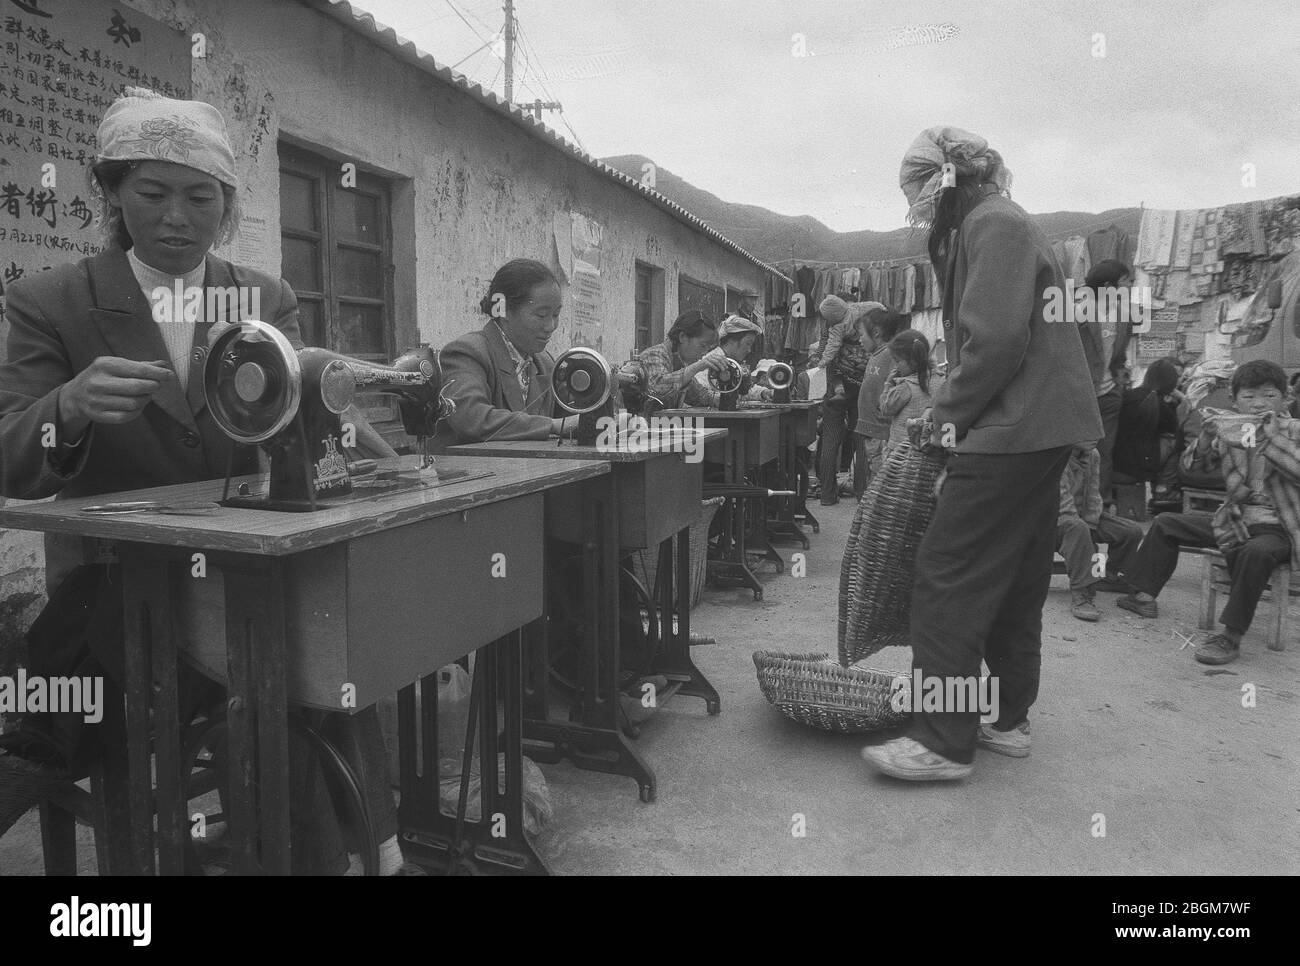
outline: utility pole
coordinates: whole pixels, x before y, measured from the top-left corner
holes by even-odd
[[[505,79],[504,94],[507,104],[514,104],[514,64],[515,30],[514,0],[505,0],[504,5],[505,18],[504,35],[504,75]],[[537,98],[530,104],[520,104],[523,110],[532,112],[537,120],[541,122],[543,110],[556,111],[562,110],[562,103],[554,101],[543,101]]]
[[[562,110],[562,103],[553,101],[543,101],[536,99],[530,104],[520,105],[526,110],[532,111],[537,120],[541,122],[542,116],[542,110],[548,110],[557,111]]]
[[[509,104],[513,103],[513,69],[515,30],[514,11],[514,0],[505,0],[504,6],[505,16],[504,38],[505,42],[504,87],[505,101]]]

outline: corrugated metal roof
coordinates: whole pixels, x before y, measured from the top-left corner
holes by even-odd
[[[644,197],[680,221],[768,272],[792,283],[788,277],[726,237],[691,212],[626,174],[615,169],[585,152],[516,106],[510,104],[463,75],[439,63],[430,55],[420,50],[410,41],[399,36],[394,29],[380,23],[369,13],[344,0],[298,0],[304,4],[322,12],[403,60],[465,93],[497,113],[505,116],[539,140],[577,159],[606,177]]]

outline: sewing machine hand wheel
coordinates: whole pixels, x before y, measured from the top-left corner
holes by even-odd
[[[710,387],[719,393],[733,393],[739,391],[745,372],[736,360],[726,358],[726,368],[721,372],[711,368],[708,372],[708,379]]]

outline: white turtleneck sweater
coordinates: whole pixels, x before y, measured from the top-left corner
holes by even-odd
[[[190,366],[190,355],[196,323],[202,320],[203,310],[201,303],[197,318],[186,319],[182,303],[170,305],[171,311],[153,313],[159,327],[174,370],[183,393],[187,391]],[[130,266],[151,310],[157,301],[153,294],[159,288],[165,290],[167,300],[174,300],[177,277],[154,268],[140,260],[133,247],[126,252]],[[204,260],[180,278],[182,293],[203,286],[206,264]]]

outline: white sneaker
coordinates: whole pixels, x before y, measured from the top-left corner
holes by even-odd
[[[977,745],[987,750],[1007,756],[1021,758],[1030,755],[1030,726],[1027,719],[1011,731],[1000,731],[987,724],[981,723],[977,737]]]
[[[972,772],[973,765],[952,761],[930,750],[913,739],[906,737],[900,737],[881,744],[865,746],[861,752],[863,759],[882,773],[893,777],[912,781],[955,780],[964,778]]]

